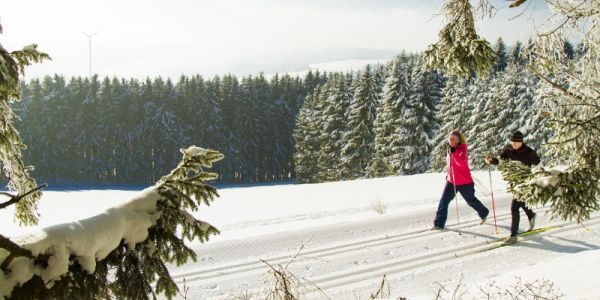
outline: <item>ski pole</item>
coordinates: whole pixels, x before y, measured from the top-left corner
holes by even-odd
[[[492,182],[491,170],[491,166],[488,166],[489,175],[490,187],[490,191],[492,202],[493,215],[494,219],[494,223],[496,235],[498,235],[498,231],[496,219],[495,204],[493,189]]]

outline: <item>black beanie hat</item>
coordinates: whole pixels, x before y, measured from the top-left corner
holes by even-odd
[[[510,137],[510,141],[515,142],[523,142],[523,133],[519,131],[514,131]]]

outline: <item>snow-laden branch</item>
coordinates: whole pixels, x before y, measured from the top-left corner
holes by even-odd
[[[195,253],[183,244],[183,238],[206,240],[210,234],[219,233],[214,227],[191,216],[186,210],[196,210],[201,203],[209,204],[219,194],[205,181],[216,178],[216,174],[203,172],[203,168],[210,167],[224,156],[216,151],[193,147],[181,150],[183,158],[179,165],[168,175],[160,179],[154,186],[147,188],[125,203],[111,208],[98,215],[74,222],[49,227],[35,233],[17,237],[11,241],[32,254],[13,257],[6,267],[7,272],[0,273],[0,297],[14,297],[23,293],[29,293],[28,285],[40,285],[40,279],[46,289],[37,289],[41,293],[33,298],[53,298],[57,295],[67,295],[71,298],[95,298],[108,290],[109,297],[126,298],[130,295],[146,295],[163,293],[168,297],[174,296],[177,289],[164,264],[168,262],[183,263],[189,259],[195,259]],[[14,249],[0,249],[0,263],[4,262]],[[110,267],[118,270],[109,275]],[[91,284],[81,285],[91,280]]]

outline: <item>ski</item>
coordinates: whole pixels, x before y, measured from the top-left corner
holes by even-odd
[[[560,228],[562,226],[548,226],[546,227],[536,228],[532,230],[530,230],[517,234],[517,240],[513,242],[508,242],[508,239],[504,239],[500,241],[502,242],[500,246],[506,246],[515,244],[520,242],[518,238],[524,238],[533,235],[541,233]]]

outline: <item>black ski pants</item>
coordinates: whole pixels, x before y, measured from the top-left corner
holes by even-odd
[[[525,202],[516,200],[517,199],[513,199],[511,205],[512,224],[511,225],[511,236],[516,236],[518,232],[520,220],[520,213],[519,209],[522,208],[525,212],[528,218],[529,219],[533,218],[535,214],[532,209],[531,209],[527,207]]]

